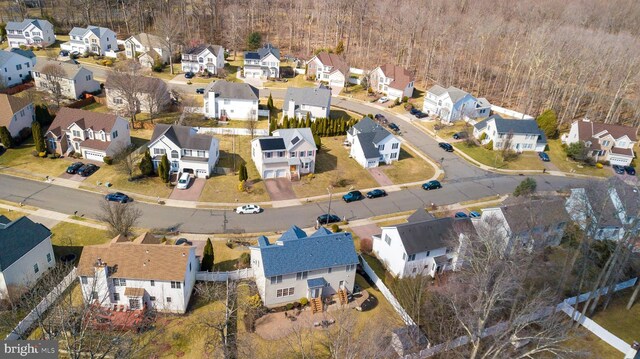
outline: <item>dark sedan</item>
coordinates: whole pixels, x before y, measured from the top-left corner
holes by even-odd
[[[83,177],[88,177],[99,169],[99,167],[93,164],[86,164],[81,167],[77,170],[77,174],[78,174]]]
[[[389,122],[388,127],[391,129],[396,132],[399,132],[400,130],[400,128],[394,123],[390,123]]]
[[[620,165],[613,165],[612,167],[616,174],[625,174],[625,167]]]
[[[362,200],[364,197],[360,191],[352,191],[350,192],[349,192],[342,197],[345,202],[347,203],[355,201]]]
[[[443,187],[442,186],[440,182],[435,180],[433,180],[422,184],[422,188],[425,190],[439,189]]]
[[[457,218],[468,218],[469,216],[464,212],[458,212],[456,213],[455,213],[454,217]]]
[[[383,197],[387,195],[386,191],[382,189],[374,189],[374,190],[367,192],[366,197],[372,199],[370,198],[374,198]]]
[[[111,201],[123,203],[126,203],[130,201],[130,197],[125,194],[120,192],[116,192],[114,193],[110,193],[105,196],[106,201]]]
[[[411,115],[415,115],[420,112],[422,112],[419,109],[415,108],[411,108],[409,112],[410,112]]]
[[[547,162],[551,161],[550,160],[549,155],[544,152],[538,152],[538,155],[542,161]]]
[[[420,119],[424,118],[428,116],[426,113],[419,111],[418,113],[414,114],[415,117],[419,119]]]
[[[453,152],[454,150],[453,146],[451,144],[443,142],[440,142],[438,146],[448,152]]]
[[[636,173],[635,168],[632,166],[625,166],[624,168],[625,172],[629,175],[635,175]]]
[[[186,72],[184,75],[185,78],[190,79],[194,77],[196,75],[192,72]]]
[[[84,165],[82,162],[75,162],[73,163],[67,167],[66,172],[69,174],[76,174],[80,168]]]
[[[196,88],[196,93],[199,94],[204,94],[205,92],[205,88],[198,88],[197,90]]]
[[[336,215],[330,214],[323,214],[317,217],[317,224],[320,225],[329,224],[334,223],[341,222],[341,218]]]

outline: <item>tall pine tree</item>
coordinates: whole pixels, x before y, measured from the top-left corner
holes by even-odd
[[[32,134],[35,146],[35,148],[38,153],[45,152],[46,150],[45,141],[42,132],[41,124],[37,121],[32,122]]]
[[[214,253],[212,243],[210,238],[207,238],[207,240],[206,244],[204,248],[202,261],[201,268],[202,271],[212,271],[214,267]]]
[[[14,144],[13,139],[9,131],[6,126],[1,126],[0,129],[0,141],[4,146],[6,148],[10,148],[14,147]]]
[[[141,172],[144,176],[152,176],[154,171],[152,158],[151,158],[149,149],[147,149],[144,155],[139,164],[139,168]]]
[[[166,154],[164,154],[161,159],[161,161],[158,167],[158,173],[160,177],[164,183],[168,183],[170,180],[170,164],[168,160],[168,158]]]

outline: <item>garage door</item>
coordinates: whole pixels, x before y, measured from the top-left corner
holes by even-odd
[[[630,159],[626,158],[616,157],[610,157],[609,160],[610,160],[610,164],[615,165],[627,165],[630,163]]]
[[[99,152],[89,151],[84,151],[84,155],[83,157],[88,160],[101,161],[103,161],[104,154]]]
[[[275,171],[271,170],[267,170],[265,171],[264,172],[264,176],[262,176],[266,179],[269,178],[275,178]]]
[[[280,169],[281,170],[277,170],[276,175],[277,178],[282,178],[286,177],[286,170]]]
[[[199,178],[206,178],[208,174],[207,175],[207,170],[199,169],[197,170],[196,171],[196,176]]]

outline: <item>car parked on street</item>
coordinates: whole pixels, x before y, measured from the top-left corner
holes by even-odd
[[[464,139],[468,137],[468,136],[467,132],[461,131],[462,132],[458,132],[454,133],[452,137],[457,140]]]
[[[198,88],[197,90],[196,88],[196,93],[199,94],[204,94],[205,92],[205,88]]]
[[[616,174],[625,174],[625,170],[624,166],[618,165],[613,165],[612,167]]]
[[[191,177],[189,173],[183,172],[185,173],[182,173],[177,183],[176,188],[179,189],[187,189],[191,179]]]
[[[411,115],[416,115],[416,114],[421,112],[420,110],[414,107],[415,108],[411,108],[409,111]]]
[[[341,218],[336,215],[330,214],[323,214],[319,216],[316,218],[317,225],[323,225],[328,224],[341,222]]]
[[[387,120],[385,116],[381,114],[376,114],[374,117],[374,119],[384,124],[388,123],[387,122]]]
[[[454,216],[454,218],[468,218],[469,216],[464,212],[456,212]]]
[[[84,165],[82,162],[75,162],[66,168],[66,173],[71,174],[76,174],[79,169]]]
[[[394,123],[390,123],[389,122],[388,127],[391,129],[396,132],[400,132],[400,130],[399,126],[398,126]]]
[[[438,146],[448,152],[453,152],[454,150],[453,146],[451,144],[443,142],[440,142]]]
[[[624,168],[625,172],[629,175],[635,175],[636,173],[635,168],[632,166],[625,166]]]
[[[196,75],[192,72],[186,72],[184,75],[185,78],[190,79],[194,77]]]
[[[545,162],[549,162],[550,160],[549,155],[544,152],[538,152],[538,155],[541,160]]]
[[[123,193],[119,192],[113,192],[115,193],[110,193],[105,196],[105,199],[108,201],[118,202],[122,203],[126,203],[130,201],[130,197]]]
[[[69,56],[69,51],[65,50],[61,50],[59,53],[59,56],[65,57]]]
[[[375,198],[387,196],[387,194],[385,190],[381,189],[374,189],[374,190],[367,192],[366,197],[370,199]]]
[[[99,167],[93,164],[85,164],[77,170],[77,174],[83,177],[88,177],[99,169]]]
[[[439,189],[443,187],[442,186],[440,182],[436,180],[433,180],[422,184],[422,188],[425,190]]]
[[[252,204],[248,204],[250,205],[245,205],[237,207],[235,211],[236,213],[241,214],[257,214],[259,213],[263,210],[260,206]]]
[[[380,103],[385,103],[389,101],[389,98],[385,96],[381,97],[380,100],[379,98],[377,102]]]
[[[359,191],[351,191],[344,195],[343,195],[342,199],[347,203],[355,201],[361,200],[364,198],[363,194]]]
[[[469,212],[469,217],[473,218],[477,218],[481,217],[481,213],[476,211],[473,211]]]

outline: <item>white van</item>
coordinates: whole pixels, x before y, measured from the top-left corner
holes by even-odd
[[[188,186],[190,181],[190,174],[185,172],[186,173],[182,173],[178,181],[176,188],[179,189],[187,189]]]

